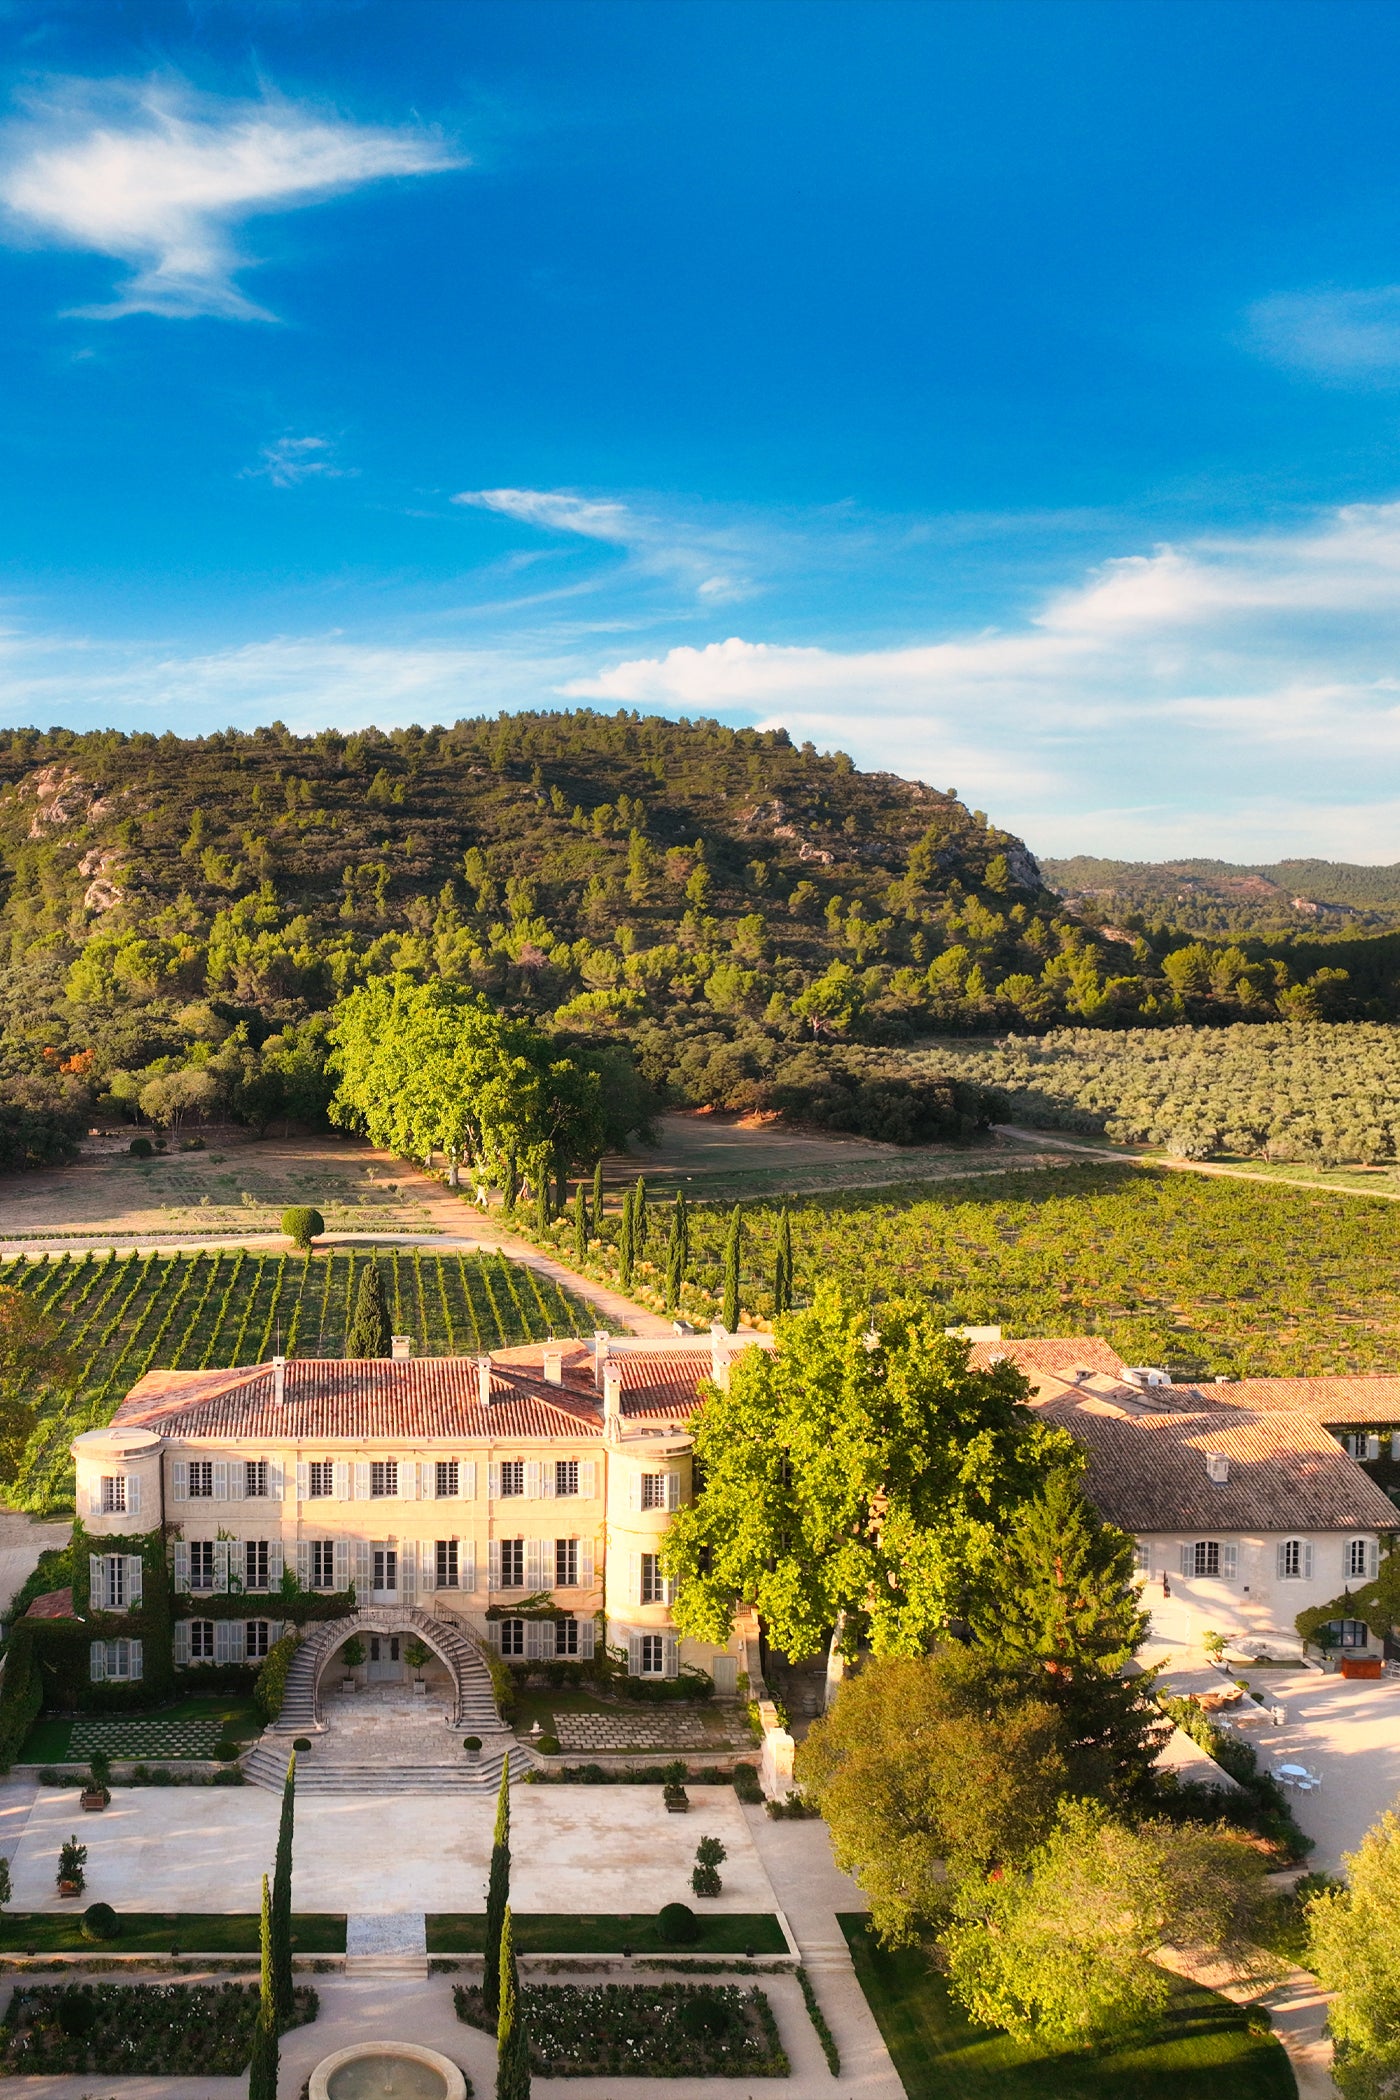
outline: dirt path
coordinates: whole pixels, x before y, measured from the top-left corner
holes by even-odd
[[[1325,1185],[1292,1177],[1264,1174],[1247,1167],[1166,1157],[1139,1157],[1086,1141],[1058,1137],[1039,1130],[1013,1125],[998,1125],[999,1134],[1018,1142],[1138,1169],[1175,1171],[1225,1178],[1244,1179],[1264,1186],[1298,1188],[1314,1193],[1333,1194],[1400,1202],[1400,1190]]]

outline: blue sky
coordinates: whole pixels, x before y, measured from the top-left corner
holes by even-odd
[[[423,721],[578,700],[771,724],[958,791],[1046,851],[1400,859],[1400,135],[1394,121],[1400,14],[1392,5],[777,0],[777,4],[591,0],[217,0],[0,0],[0,721],[191,730],[280,718],[297,728]]]

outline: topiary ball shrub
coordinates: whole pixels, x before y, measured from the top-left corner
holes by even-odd
[[[299,1736],[293,1740],[293,1749],[299,1754],[310,1750],[312,1746],[311,1739],[304,1736]]]
[[[148,1158],[152,1156],[154,1148],[150,1139],[138,1136],[132,1140],[129,1146],[130,1155],[139,1158]]]
[[[293,1206],[285,1210],[281,1219],[281,1229],[303,1253],[309,1251],[312,1241],[326,1230],[324,1220],[319,1211],[309,1206]]]
[[[663,1906],[658,1916],[658,1932],[663,1943],[676,1946],[695,1944],[701,1933],[701,1922],[688,1904],[676,1902]]]
[[[81,1927],[84,1938],[96,1942],[104,1942],[118,1938],[122,1930],[121,1919],[112,1907],[104,1902],[95,1902],[87,1907],[82,1918]]]
[[[216,1760],[225,1763],[236,1761],[240,1753],[240,1747],[237,1742],[229,1738],[222,1738],[214,1747],[213,1755]]]
[[[482,1747],[482,1739],[474,1735],[468,1735],[463,1742],[464,1750],[473,1755],[479,1752]]]
[[[560,1741],[553,1733],[545,1732],[537,1740],[535,1746],[543,1755],[557,1755],[560,1750]]]
[[[66,1993],[60,1998],[58,2008],[58,2025],[65,2035],[75,2038],[83,2038],[90,2034],[98,2019],[98,2004],[86,1989]]]
[[[733,2035],[740,2026],[740,2019],[728,2002],[713,1992],[684,1998],[681,2003],[679,2021],[683,2033],[694,2039],[719,2040]]]

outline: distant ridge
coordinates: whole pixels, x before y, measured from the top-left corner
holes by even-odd
[[[1046,882],[1087,917],[1101,922],[1132,911],[1150,922],[1206,933],[1267,936],[1287,931],[1374,932],[1400,927],[1400,864],[1365,865],[1302,857],[1267,863],[1235,863],[1202,856],[1143,863],[1081,854],[1070,858],[1041,858]]]

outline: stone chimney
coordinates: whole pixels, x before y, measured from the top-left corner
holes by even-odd
[[[394,1334],[391,1338],[391,1360],[395,1362],[404,1362],[412,1359],[412,1339],[410,1335]]]
[[[1229,1459],[1220,1453],[1207,1453],[1206,1458],[1208,1477],[1211,1482],[1217,1484],[1226,1484],[1229,1479]]]
[[[730,1358],[729,1349],[730,1334],[721,1321],[715,1321],[710,1327],[712,1379],[721,1390],[728,1390]]]
[[[603,1370],[603,1425],[605,1440],[620,1441],[622,1420],[621,1405],[621,1371],[619,1366],[609,1364]]]
[[[542,1360],[544,1381],[553,1386],[563,1386],[563,1349],[559,1344],[550,1343],[544,1347]]]
[[[480,1355],[476,1360],[478,1380],[478,1397],[480,1406],[484,1409],[490,1408],[491,1400],[491,1385],[492,1365],[490,1355]]]
[[[603,1390],[605,1370],[609,1355],[610,1334],[606,1331],[600,1330],[594,1332],[593,1338],[595,1365],[595,1383],[599,1390]]]
[[[272,1360],[273,1382],[273,1405],[280,1408],[285,1405],[286,1394],[285,1389],[286,1359],[284,1355],[275,1355]]]

